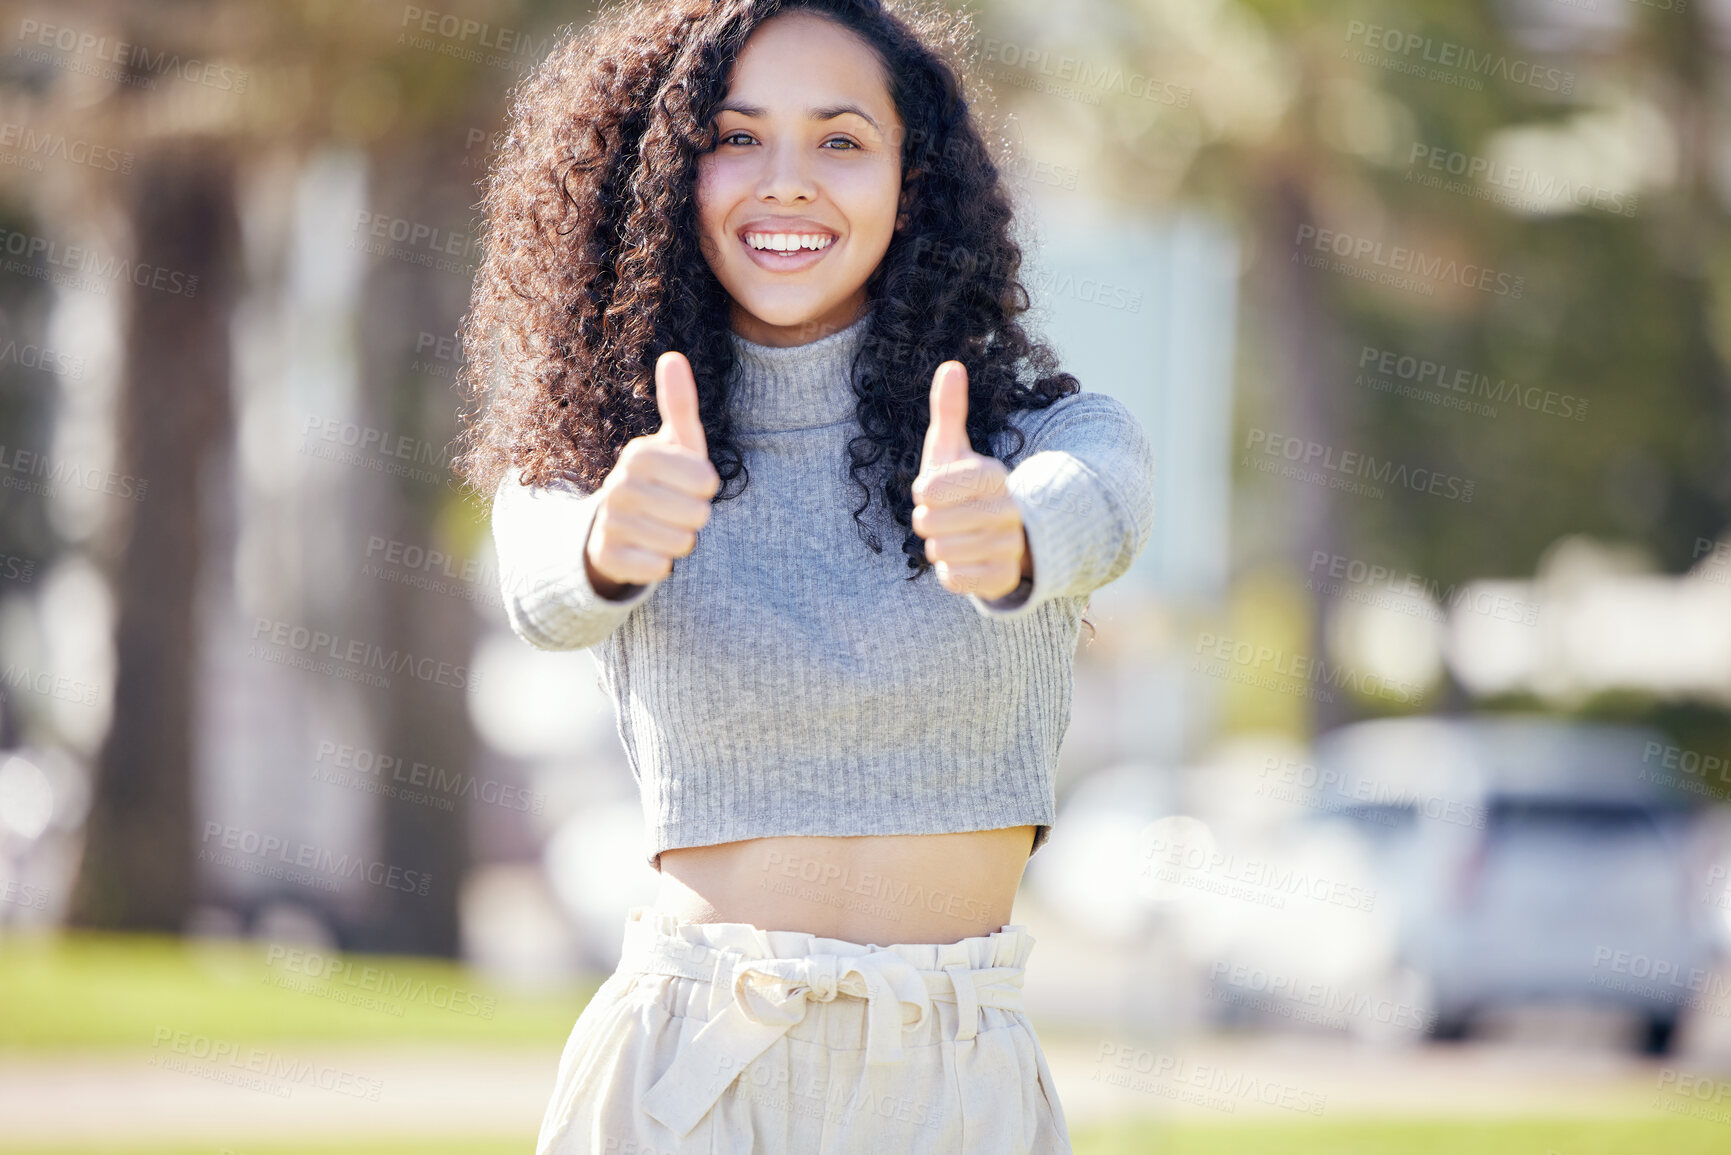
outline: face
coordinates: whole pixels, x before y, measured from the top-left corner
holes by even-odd
[[[756,28],[736,61],[730,87],[716,118],[716,148],[698,158],[697,197],[703,250],[711,269],[730,296],[732,328],[746,339],[771,346],[805,345],[857,321],[867,302],[865,283],[880,263],[897,226],[901,183],[901,126],[877,55],[853,33],[821,16],[795,10],[773,18]]]

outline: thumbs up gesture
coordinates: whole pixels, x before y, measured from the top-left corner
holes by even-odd
[[[656,432],[629,440],[599,490],[599,500],[584,553],[590,583],[605,598],[622,601],[639,587],[670,574],[673,559],[689,554],[711,513],[710,500],[720,487],[720,479],[708,457],[694,377],[686,357],[670,350],[660,356],[655,367],[656,403],[662,421]]]
[[[924,443],[920,473],[910,489],[916,505],[911,520],[912,529],[925,541],[926,557],[935,564],[940,584],[953,593],[974,594],[990,601],[1014,591],[1023,576],[1032,577],[1032,561],[1020,512],[1007,489],[1007,470],[999,460],[973,452],[966,432],[968,381],[965,366],[956,361],[945,361],[934,372],[930,405],[931,417]]]

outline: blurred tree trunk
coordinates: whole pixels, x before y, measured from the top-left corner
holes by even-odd
[[[1346,381],[1339,360],[1340,323],[1312,266],[1290,259],[1299,227],[1317,221],[1304,173],[1277,162],[1266,194],[1268,315],[1277,329],[1273,346],[1285,357],[1277,404],[1282,434],[1329,446],[1339,446]],[[1309,574],[1314,553],[1339,554],[1341,541],[1334,491],[1313,484],[1291,483],[1288,508],[1293,515],[1283,547],[1287,562],[1297,574]],[[1316,734],[1330,730],[1356,716],[1344,690],[1338,689],[1311,699],[1311,727]],[[1319,592],[1311,596],[1308,654],[1326,659],[1331,670],[1335,664],[1326,642],[1328,598]]]
[[[411,436],[418,446],[445,447],[455,433],[455,398],[448,383],[413,372],[418,334],[452,335],[468,298],[469,280],[450,271],[376,258],[368,270],[360,326],[366,422]],[[455,798],[452,811],[385,796],[379,800],[380,841],[386,862],[432,875],[428,895],[382,891],[376,915],[358,931],[361,949],[456,957],[460,948],[459,888],[471,864],[471,812],[482,803],[471,794]],[[384,748],[412,763],[424,763],[452,776],[474,774],[475,743],[466,689],[412,677],[394,679],[379,716]],[[458,161],[424,140],[377,144],[371,160],[373,203],[417,222],[459,229],[474,195],[470,187],[429,179],[428,174],[463,173]],[[436,590],[386,583],[378,596],[380,641],[386,647],[468,666],[476,639],[476,613],[464,599]],[[441,533],[449,503],[460,501],[444,457],[420,463],[419,477],[403,473],[382,478],[370,507],[378,512],[377,534],[386,539],[450,553],[459,552]]]
[[[180,932],[194,898],[192,777],[197,644],[194,601],[201,555],[201,479],[207,459],[230,439],[230,286],[238,239],[230,161],[216,149],[185,146],[141,158],[129,205],[137,274],[120,283],[129,296],[117,470],[148,482],[146,496],[135,504],[112,578],[117,600],[113,721],[97,757],[94,796],[72,913],[74,924],[119,929]],[[157,269],[198,278],[194,288],[151,287]]]

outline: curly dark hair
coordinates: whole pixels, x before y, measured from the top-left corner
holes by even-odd
[[[1023,251],[1012,235],[1013,205],[964,92],[970,21],[920,0],[631,0],[564,32],[550,54],[513,92],[508,129],[485,177],[481,263],[461,334],[465,359],[458,386],[473,408],[462,415],[455,472],[489,497],[512,467],[523,484],[546,485],[561,473],[591,492],[601,485],[627,441],[659,427],[652,368],[664,350],[683,352],[693,368],[709,455],[722,482],[714,501],[738,496],[750,479],[734,437],[727,401],[732,358],[728,295],[701,254],[695,189],[698,157],[716,146],[714,110],[725,98],[732,65],[757,25],[782,12],[807,9],[856,33],[880,58],[903,126],[902,169],[907,216],[866,285],[871,317],[852,372],[861,432],[849,442],[852,478],[864,495],[853,516],[872,551],[883,547],[860,516],[872,503],[866,470],[881,473],[883,504],[901,527],[912,580],[931,567],[911,526],[911,485],[919,472],[933,372],[943,360],[959,360],[969,372],[968,437],[984,455],[1008,428],[1020,453],[1023,434],[1007,422],[1011,412],[1048,407],[1080,386],[1016,320],[1031,304],[1018,276]]]

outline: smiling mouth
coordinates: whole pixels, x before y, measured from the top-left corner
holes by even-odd
[[[823,253],[833,246],[838,237],[831,234],[753,232],[740,233],[740,239],[752,253],[774,258],[786,258]]]

